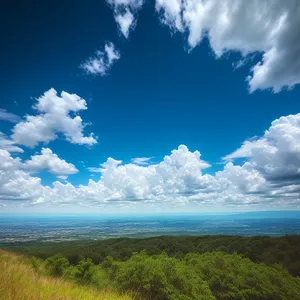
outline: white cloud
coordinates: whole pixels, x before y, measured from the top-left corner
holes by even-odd
[[[30,160],[28,160],[23,164],[23,168],[31,172],[39,172],[43,170],[47,170],[51,173],[55,175],[59,176],[60,179],[66,179],[65,176],[75,174],[79,172],[74,165],[65,161],[65,160],[61,159],[48,148],[42,148],[40,155],[31,156]]]
[[[236,0],[156,0],[156,9],[159,14],[161,21],[172,29],[188,34],[188,43],[191,48],[196,47],[206,36],[209,40],[210,45],[217,57],[221,57],[227,51],[238,51],[244,56],[256,52],[263,53],[262,60],[253,67],[251,73],[247,78],[251,92],[260,89],[272,88],[275,93],[286,87],[290,88],[300,83],[300,57],[299,53],[300,45],[299,33],[300,21],[300,2],[296,0],[256,0],[252,1]]]
[[[91,172],[94,173],[101,173],[102,169],[103,168],[91,167],[86,168]]]
[[[140,157],[138,158],[133,158],[132,161],[131,159],[132,163],[139,165],[148,165],[150,161],[153,157]]]
[[[60,98],[57,94],[56,90],[53,88],[44,93],[44,95],[37,99],[37,103],[33,107],[37,113],[36,115],[27,115],[23,121],[15,125],[13,129],[12,139],[17,143],[29,147],[34,147],[42,142],[46,144],[53,140],[57,139],[59,132],[63,135],[68,142],[75,144],[91,146],[97,142],[93,135],[87,136],[83,136],[84,125],[81,118],[78,114],[79,111],[87,109],[86,101],[75,94],[70,94],[66,92],[62,92]],[[76,114],[73,118],[71,113]]]
[[[120,54],[118,50],[116,50],[114,45],[110,42],[106,43],[104,48],[104,52],[98,51],[96,53],[94,57],[91,57],[85,62],[80,66],[86,73],[86,74],[97,75],[102,75],[102,76],[106,75],[112,66],[114,62],[120,58]]]
[[[127,8],[124,14],[119,14],[115,16],[115,19],[117,23],[118,23],[121,31],[126,38],[128,38],[129,32],[130,29],[133,24],[134,20],[134,16]]]
[[[199,151],[191,152],[182,144],[177,150],[173,150],[171,156],[166,156],[161,163],[148,166],[141,166],[133,164],[128,164],[122,165],[122,161],[108,158],[106,162],[102,164],[100,181],[96,182],[91,179],[86,187],[82,185],[76,188],[70,184],[63,185],[57,182],[54,185],[51,196],[44,199],[63,199],[68,202],[73,202],[80,199],[86,199],[87,202],[98,204],[119,201],[123,201],[128,202],[150,200],[162,201],[167,198],[179,196],[195,188],[202,182],[201,171],[209,166],[209,164],[200,159],[200,155]]]
[[[21,119],[20,117],[12,113],[8,112],[6,111],[8,110],[2,109],[0,107],[0,120],[3,120],[8,121],[14,123],[18,123]]]
[[[75,186],[68,182],[55,181],[51,187],[42,185],[39,178],[33,177],[25,166],[38,170],[45,169],[59,175],[59,179],[64,180],[66,175],[76,172],[74,166],[58,158],[48,149],[44,149],[40,155],[33,156],[30,160],[24,163],[18,158],[12,158],[8,151],[0,150],[0,199],[7,199],[6,205],[12,200],[20,200],[20,203],[53,206],[65,205],[99,207],[109,206],[114,207],[135,205],[138,203],[155,207],[167,207],[197,205],[198,209],[207,210],[219,209],[224,210],[275,209],[280,206],[283,210],[300,207],[300,114],[283,117],[273,121],[269,129],[260,137],[244,142],[241,147],[224,158],[227,162],[223,169],[212,175],[203,173],[205,169],[209,168],[210,164],[201,159],[200,151],[191,151],[183,144],[163,158],[161,162],[153,163],[147,158],[138,158],[138,164],[135,158],[131,163],[125,164],[120,160],[109,158],[98,168],[90,168],[90,172],[97,172],[101,175],[98,181],[90,179],[87,185]],[[245,159],[240,165],[234,162],[239,158]]]
[[[255,149],[259,149],[263,148],[267,146],[267,141],[264,139],[259,139],[255,140],[255,139],[251,141],[245,141],[240,148],[234,151],[234,152],[223,157],[223,161],[231,161],[235,159],[242,158],[250,158],[252,155],[252,151]]]
[[[130,30],[134,28],[136,21],[136,16],[137,12],[141,9],[142,6],[144,1],[142,0],[107,0],[108,3],[112,8],[114,12],[115,21],[117,22],[119,29],[125,37],[126,38],[128,38]]]
[[[156,2],[155,7],[157,12],[161,13],[160,18],[162,23],[169,26],[172,29],[176,29],[180,31],[183,31],[183,23],[181,14],[182,12],[182,0],[156,0]]]
[[[73,174],[77,172],[76,168],[71,164],[66,163],[65,161],[60,159],[49,149],[42,149],[42,155],[32,156],[31,159],[23,163],[19,158],[13,158],[8,151],[0,149],[0,201],[6,201],[6,205],[28,204],[35,204],[44,202],[44,196],[47,195],[48,202],[50,201],[50,197],[53,193],[51,188],[47,186],[42,186],[40,178],[31,175],[31,171],[41,171],[42,169],[46,169],[55,175],[62,174],[58,177],[65,180],[67,175]]]
[[[266,178],[273,183],[285,185],[296,184],[300,186],[300,114],[299,114],[282,117],[273,121],[272,124],[262,137],[252,141],[247,141],[243,143],[241,147],[229,155],[224,157],[225,160],[230,160],[240,158],[247,158],[250,164]]]
[[[16,152],[23,153],[24,151],[20,147],[16,146],[15,142],[5,135],[4,133],[0,132],[0,149],[7,150],[9,152]]]
[[[0,150],[0,201],[12,201],[11,205],[13,203],[16,201],[23,203],[27,201],[33,201],[39,197],[47,188],[42,186],[40,178],[33,177],[29,174],[21,169],[22,164],[19,158],[12,158],[9,152],[5,150]]]

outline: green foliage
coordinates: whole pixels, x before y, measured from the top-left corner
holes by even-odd
[[[300,278],[292,277],[282,265],[276,264],[270,266],[260,263],[255,263],[237,253],[230,254],[223,252],[207,252],[203,254],[191,253],[182,258],[180,253],[179,258],[171,257],[165,252],[158,255],[147,255],[145,250],[134,254],[127,261],[116,261],[109,255],[101,265],[95,265],[91,259],[81,259],[77,265],[70,265],[67,259],[60,255],[50,257],[44,263],[35,257],[30,260],[34,267],[38,270],[44,267],[54,276],[63,276],[81,285],[89,285],[101,290],[113,287],[123,293],[135,293],[139,295],[139,299],[150,300],[154,299],[165,300],[243,300],[279,300],[300,299]]]
[[[116,271],[114,280],[116,286],[123,291],[131,291],[138,292],[144,299],[179,300],[205,299],[210,300],[215,299],[208,287],[207,283],[200,278],[194,271],[189,270],[187,266],[182,261],[169,257],[165,254],[154,256],[147,256],[145,251],[140,253],[134,253],[132,257],[125,262],[117,262],[112,265],[116,265]]]
[[[93,277],[95,273],[95,267],[91,259],[84,259],[80,261],[76,267],[75,278],[77,278],[80,283],[87,283],[91,282]]]
[[[68,259],[67,259],[63,256],[59,254],[53,256],[48,258],[46,261],[46,266],[48,269],[51,275],[58,277],[63,275],[65,271],[69,266],[70,265]]]
[[[220,252],[213,252],[201,255],[197,254],[189,254],[185,257],[185,261],[188,266],[196,271],[201,278],[208,282],[210,288],[216,298],[222,300],[237,299],[241,300],[246,299],[261,300],[300,299],[300,278],[294,278],[285,270],[280,266],[270,267],[263,264],[257,264],[246,258],[244,258],[236,253],[231,255]]]
[[[140,253],[134,253],[130,259],[124,262],[113,262],[110,267],[115,269],[113,281],[114,280],[116,286],[123,291],[138,291],[141,296],[145,299],[176,300],[196,300],[200,299],[237,300],[277,300],[300,299],[300,278],[294,278],[285,270],[279,264],[272,267],[267,266],[263,264],[257,264],[246,258],[236,253],[232,254],[227,254],[223,252],[216,252],[201,254],[189,254],[182,260],[169,257],[164,253],[160,255],[148,256],[144,250]]]
[[[41,269],[42,269],[44,265],[44,261],[41,259],[34,256],[32,257],[31,257],[24,261],[26,263],[31,265],[33,269],[37,271],[41,271]]]
[[[261,264],[254,263],[249,259],[242,256],[236,253],[230,254],[222,252],[214,252],[202,254],[189,253],[184,259],[178,259],[170,257],[165,253],[149,256],[144,250],[140,253],[134,253],[130,259],[124,262],[118,261],[112,261],[112,258],[108,258],[103,264],[106,270],[113,270],[112,275],[112,279],[116,287],[123,291],[136,291],[145,299],[176,300],[199,300],[203,299],[234,300],[277,300],[300,299],[300,278],[294,278],[280,265],[275,265],[271,267]]]
[[[100,266],[93,264],[92,259],[82,259],[78,264],[74,266],[72,265],[66,269],[65,269],[63,277],[70,280],[78,284],[92,286],[98,289],[104,289],[108,287],[110,283],[108,276],[104,269],[100,268]]]
[[[175,237],[164,236],[147,239],[117,239],[102,241],[53,244],[15,248],[28,254],[36,253],[40,257],[47,257],[55,251],[73,259],[70,266],[68,259],[60,254],[50,257],[44,262],[38,258],[33,258],[29,260],[32,265],[39,273],[63,276],[81,285],[89,285],[99,290],[106,290],[113,287],[122,292],[138,293],[139,299],[172,300],[199,300],[203,299],[232,300],[292,300],[300,299],[300,277],[294,277],[290,275],[300,275],[300,236],[286,236],[281,238],[255,237],[248,238],[227,236]],[[147,251],[142,251],[144,247]]]
[[[83,241],[56,243],[43,243],[33,242],[26,244],[11,246],[6,246],[9,250],[32,256],[36,256],[44,259],[61,252],[72,264],[76,264],[83,258],[91,258],[95,264],[102,263],[108,255],[117,260],[126,260],[130,258],[131,253],[140,251],[146,249],[149,255],[159,254],[164,250],[170,257],[182,258],[188,253],[201,253],[216,251],[222,251],[230,254],[236,252],[244,255],[255,262],[261,262],[268,265],[272,265],[276,263],[281,264],[294,276],[300,276],[300,236],[291,235],[275,238],[265,236],[257,237],[221,236],[165,236],[135,239],[125,238],[112,239],[99,241]]]
[[[53,278],[41,274],[37,269],[33,269],[29,263],[29,260],[11,253],[0,250],[0,300],[40,300],[44,299],[53,300],[74,299],[81,300],[137,300],[128,295],[123,295],[115,293],[111,289],[102,291],[86,286],[79,286],[61,278]],[[37,263],[36,259],[31,262]],[[41,267],[45,266],[43,261]],[[40,261],[38,263],[39,266]]]

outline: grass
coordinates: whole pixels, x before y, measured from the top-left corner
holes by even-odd
[[[120,295],[111,291],[99,291],[83,286],[78,286],[70,282],[60,279],[53,278],[41,275],[34,270],[31,265],[27,264],[22,256],[3,251],[0,250],[0,300],[36,300],[49,299],[53,300],[78,299],[87,300],[91,299],[112,300],[134,300],[130,295]]]

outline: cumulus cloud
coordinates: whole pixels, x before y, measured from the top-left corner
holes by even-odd
[[[44,95],[38,98],[36,103],[33,107],[37,114],[35,115],[26,115],[25,120],[16,124],[12,130],[13,131],[12,138],[16,143],[29,147],[34,147],[40,143],[46,144],[58,138],[58,134],[62,134],[66,140],[73,144],[86,145],[90,146],[97,143],[97,142],[92,133],[88,136],[84,136],[83,132],[85,126],[81,118],[78,113],[82,110],[86,110],[87,106],[86,101],[75,94],[70,94],[66,92],[62,92],[60,98],[57,94],[56,90],[53,88],[44,93]]]
[[[101,175],[98,181],[90,179],[87,185],[74,186],[69,182],[55,181],[51,187],[42,185],[39,178],[33,177],[31,172],[25,166],[40,170],[42,168],[57,174],[61,177],[76,172],[75,167],[56,157],[50,149],[44,149],[40,155],[33,156],[30,160],[24,163],[18,158],[12,158],[9,152],[5,150],[0,150],[0,199],[12,200],[17,199],[24,202],[37,205],[81,205],[93,207],[101,207],[109,205],[152,205],[159,207],[166,204],[168,207],[182,205],[197,205],[199,210],[222,209],[273,209],[279,206],[286,209],[300,208],[300,114],[282,117],[273,121],[270,127],[263,135],[244,142],[241,147],[224,158],[225,164],[223,170],[219,171],[214,174],[206,174],[206,169],[210,167],[209,163],[203,160],[199,151],[190,151],[185,145],[181,145],[163,158],[160,162],[153,163],[147,158],[139,158],[138,163],[133,158],[131,163],[124,164],[121,160],[109,158],[97,168],[90,168],[90,172],[97,172]],[[50,161],[56,161],[52,166]]]
[[[2,109],[0,107],[0,120],[3,120],[8,121],[14,123],[18,123],[21,119],[20,117],[14,114],[7,111],[8,110]]]
[[[220,57],[229,50],[239,52],[245,57],[252,53],[262,53],[262,60],[253,66],[247,79],[249,83],[250,92],[260,89],[271,89],[275,92],[279,92],[284,87],[290,88],[300,83],[300,57],[299,53],[300,45],[299,33],[300,23],[300,2],[296,0],[283,1],[279,0],[256,0],[252,1],[234,0],[156,0],[156,9],[163,24],[168,26],[174,31],[178,31],[187,34],[190,48],[196,47],[206,36],[209,40],[210,45],[216,56]]]
[[[65,161],[65,160],[61,159],[48,148],[42,148],[40,155],[34,155],[28,160],[23,164],[23,168],[33,173],[42,171],[43,170],[47,170],[51,173],[55,175],[59,176],[60,179],[66,179],[65,176],[75,174],[79,172],[74,165]]]
[[[22,203],[25,201],[34,201],[39,198],[42,193],[47,189],[42,186],[40,178],[33,177],[28,173],[22,170],[22,164],[19,158],[13,158],[8,151],[0,149],[0,200],[7,201],[18,201]]]
[[[120,32],[126,37],[124,38],[128,38],[130,30],[134,28],[136,21],[136,17],[137,13],[140,9],[142,6],[144,1],[142,0],[107,0],[108,3],[112,8],[114,12],[115,21],[117,22]]]
[[[4,133],[0,132],[0,149],[7,150],[9,152],[16,152],[23,153],[24,151],[20,147],[16,146],[15,142],[5,135]]]
[[[7,150],[0,149],[0,201],[6,201],[7,205],[10,204],[18,202],[22,204],[26,203],[35,204],[43,202],[45,195],[49,198],[53,193],[52,188],[42,185],[41,180],[39,177],[32,176],[32,172],[37,172],[42,170],[46,170],[56,175],[60,178],[65,180],[67,176],[78,172],[74,165],[68,163],[60,158],[49,149],[42,149],[41,155],[33,155],[29,161],[22,162],[20,158],[13,158]]]
[[[122,164],[122,160],[116,160],[112,158],[108,158],[106,162],[101,165],[101,177],[98,182],[90,180],[87,186],[80,185],[77,189],[69,183],[65,185],[55,181],[50,198],[46,194],[44,199],[63,199],[70,202],[80,199],[85,199],[91,203],[97,204],[113,202],[131,202],[152,200],[157,201],[161,201],[184,194],[191,189],[196,189],[202,181],[201,175],[201,171],[210,165],[202,160],[198,151],[190,152],[186,146],[182,145],[177,150],[173,150],[170,156],[166,156],[161,163],[147,166],[141,166],[134,164]]]
[[[261,137],[251,141],[245,141],[239,149],[224,157],[224,160],[233,160],[239,158],[247,158],[249,163],[257,170],[268,180],[273,183],[279,182],[283,185],[291,185],[296,184],[300,186],[300,114],[296,114],[282,117],[273,121],[269,129],[265,131],[264,135]]]
[[[106,75],[108,71],[109,71],[116,60],[120,59],[120,54],[118,50],[116,50],[114,45],[110,42],[109,42],[105,44],[104,51],[97,51],[95,55],[96,56],[91,57],[85,62],[80,66],[86,73],[86,74],[93,75],[102,75],[102,76]]]

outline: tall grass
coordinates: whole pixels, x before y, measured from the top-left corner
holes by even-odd
[[[134,300],[130,295],[120,295],[111,291],[98,291],[82,286],[77,286],[62,279],[57,279],[38,274],[29,264],[26,264],[23,257],[7,252],[0,250],[0,300],[36,300],[49,299],[53,300],[78,299],[87,300],[91,299],[112,300]]]

